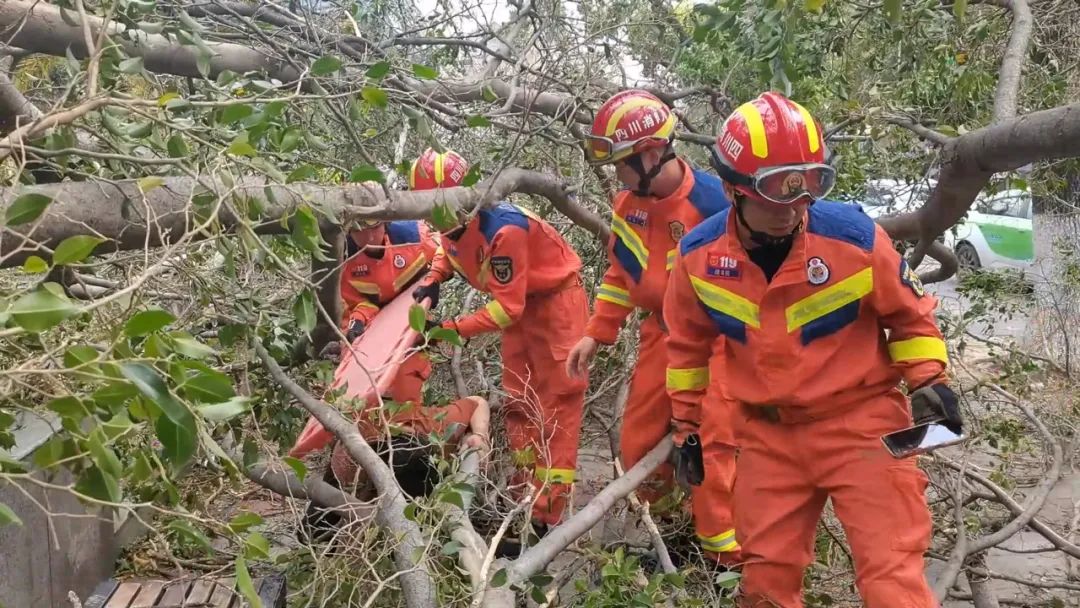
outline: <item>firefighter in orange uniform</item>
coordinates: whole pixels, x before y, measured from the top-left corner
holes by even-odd
[[[923,494],[928,481],[913,459],[894,459],[883,447],[880,436],[907,427],[915,419],[938,418],[959,430],[962,423],[956,397],[946,384],[947,349],[933,317],[936,303],[891,245],[890,239],[858,206],[821,200],[835,183],[835,170],[829,165],[820,125],[801,106],[776,93],[766,93],[737,109],[725,122],[716,141],[713,163],[733,200],[734,209],[706,220],[682,240],[665,301],[670,366],[679,373],[706,374],[712,360],[721,360],[728,396],[739,405],[733,422],[740,451],[735,486],[735,520],[744,560],[740,607],[800,608],[804,570],[812,561],[816,526],[827,499],[831,499],[854,553],[857,587],[867,608],[927,608],[939,606],[925,580],[923,555],[931,539],[931,517]],[[672,399],[691,408],[702,402],[701,389],[671,390]],[[912,393],[911,405],[897,386],[902,379]]]
[[[466,339],[487,332],[502,331],[503,386],[508,396],[504,407],[509,442],[519,469],[514,483],[519,487],[531,482],[539,494],[532,513],[533,523],[541,535],[560,521],[574,479],[586,381],[569,379],[565,366],[568,352],[584,331],[588,316],[587,300],[580,278],[581,260],[554,228],[527,211],[505,202],[481,210],[470,221],[442,234],[441,253],[413,297],[438,299],[439,284],[458,272],[473,288],[491,295],[491,300],[484,309],[442,323]],[[430,150],[413,167],[412,183],[445,188],[446,181],[428,179],[440,165]]]
[[[727,565],[738,561],[738,548],[733,530],[730,495],[734,472],[734,454],[727,421],[703,424],[696,410],[673,411],[664,383],[681,384],[695,379],[675,374],[669,378],[661,309],[669,274],[679,240],[700,221],[730,206],[718,178],[694,169],[672,152],[676,119],[665,103],[644,90],[627,90],[612,97],[601,106],[594,122],[587,152],[592,164],[614,164],[619,179],[627,188],[615,197],[608,269],[600,286],[586,333],[573,350],[567,364],[572,376],[583,377],[600,344],[613,344],[626,317],[638,307],[646,315],[640,326],[639,352],[622,421],[620,445],[622,465],[628,470],[669,433],[674,418],[676,444],[682,449],[696,449],[693,459],[697,470],[682,482],[692,487],[694,523],[704,552]],[[665,464],[639,492],[659,512],[672,510],[675,496],[671,465]],[[719,407],[709,412],[720,417]]]
[[[369,325],[381,309],[414,282],[424,277],[435,255],[438,245],[437,237],[431,233],[424,223],[415,221],[393,221],[389,222],[365,222],[350,232],[346,240],[346,260],[341,272],[340,291],[344,304],[342,329],[350,345]],[[397,402],[421,402],[423,384],[431,372],[430,361],[424,352],[416,352],[403,362],[387,397]]]

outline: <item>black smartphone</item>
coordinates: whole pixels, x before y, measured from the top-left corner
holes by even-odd
[[[956,433],[940,422],[929,422],[890,433],[881,438],[886,448],[892,456],[898,459],[920,454],[924,454],[938,448],[959,444],[967,439],[967,435]]]

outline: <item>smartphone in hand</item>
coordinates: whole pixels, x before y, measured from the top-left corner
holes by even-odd
[[[917,425],[887,434],[882,437],[882,442],[893,457],[898,459],[920,454],[924,454],[938,448],[959,444],[968,438],[965,434],[958,434],[951,430],[941,420]]]

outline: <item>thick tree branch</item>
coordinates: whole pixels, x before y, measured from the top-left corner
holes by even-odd
[[[992,4],[1007,8],[1012,13],[1012,27],[1010,37],[1003,56],[998,75],[998,83],[995,95],[992,121],[994,124],[1016,116],[1018,112],[1018,102],[1021,84],[1023,66],[1026,62],[1034,21],[1028,0],[987,0]]]
[[[41,115],[40,110],[30,102],[26,98],[11,81],[6,74],[0,71],[0,134],[5,134],[19,126],[35,122]]]

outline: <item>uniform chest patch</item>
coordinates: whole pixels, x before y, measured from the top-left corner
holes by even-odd
[[[492,276],[499,282],[503,284],[509,283],[513,277],[513,272],[512,258],[505,256],[495,256],[491,258]]]
[[[448,251],[449,255],[456,258],[458,257],[458,253],[456,245],[452,244],[448,247]]]
[[[684,223],[677,221],[673,221],[669,223],[669,230],[672,240],[677,243],[682,239],[685,234],[686,230]]]
[[[902,283],[910,289],[919,299],[925,295],[925,290],[918,275],[910,268],[905,260],[901,260],[900,271],[900,278]]]
[[[406,265],[406,260],[404,256],[400,254],[396,254],[393,259],[393,266],[398,269],[403,269]]]
[[[715,278],[732,279],[738,279],[741,275],[741,270],[739,261],[732,257],[710,252],[708,255],[706,272],[707,276]]]
[[[648,218],[648,212],[642,209],[634,209],[626,217],[627,223],[642,227],[646,226]]]
[[[370,274],[370,269],[368,265],[364,264],[355,267],[351,272],[352,276],[366,276]]]
[[[819,257],[813,257],[808,260],[807,267],[807,274],[808,282],[813,285],[821,285],[827,282],[830,277],[830,269],[826,263]]]

